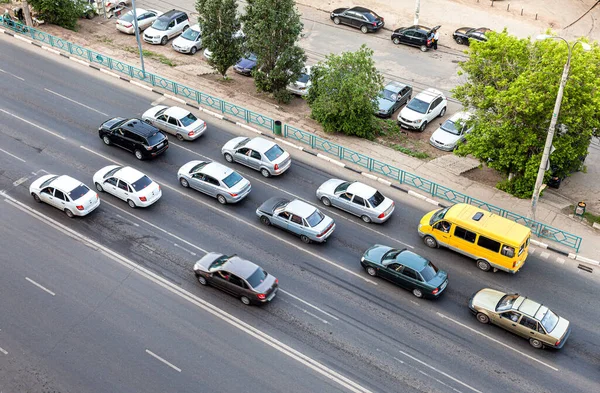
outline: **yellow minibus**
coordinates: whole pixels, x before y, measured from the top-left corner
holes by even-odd
[[[476,260],[477,267],[485,272],[491,269],[515,273],[522,267],[527,257],[531,230],[525,226],[503,217],[467,204],[459,203],[447,208],[427,213],[421,220],[418,227],[419,234],[426,245],[432,248],[443,246],[467,256]]]

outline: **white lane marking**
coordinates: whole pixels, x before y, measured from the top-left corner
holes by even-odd
[[[529,253],[534,253],[536,250],[536,248],[531,246],[529,248]]]
[[[1,347],[0,348],[0,352],[1,352],[5,355],[6,355],[9,353]]]
[[[373,232],[379,235],[387,238],[393,241],[395,241],[409,248],[414,249],[414,246],[410,245],[392,237],[360,223],[358,223],[351,219],[331,209],[326,208],[319,204],[319,209],[327,212],[340,218],[350,222],[363,228]],[[250,174],[245,171],[239,170],[235,170],[240,173],[241,173],[246,177],[272,188],[289,195],[301,200],[305,202],[310,204],[314,204],[314,202],[309,201],[288,191],[278,187],[261,179],[254,176]],[[194,154],[209,160],[216,161],[211,158],[172,142],[170,142],[170,145],[174,145]]]
[[[147,353],[175,370],[179,372],[181,372],[181,369],[177,367],[163,358],[157,355],[151,351],[147,349],[146,348],[146,353]]]
[[[46,288],[33,280],[27,277],[25,277],[25,279],[34,285],[48,293],[53,296],[55,296],[55,293]]]
[[[206,301],[181,288],[174,283],[143,267],[76,231],[47,216],[4,193],[0,191],[0,196],[4,197],[6,202],[27,214],[81,242],[93,245],[99,249],[102,253],[116,262],[174,294],[247,334],[302,364],[334,382],[355,393],[371,393],[371,391],[343,375],[300,352],[249,324],[239,319]]]
[[[7,150],[0,149],[0,151],[1,151],[10,156],[14,158],[23,162],[27,162],[26,161],[6,151]]]
[[[443,385],[449,388],[458,393],[462,393],[462,392],[456,389],[440,380],[428,374],[421,370],[417,369],[415,370],[417,371],[423,375],[434,380]]]
[[[472,332],[484,337],[513,351],[529,359],[539,363],[555,371],[559,371],[559,369],[552,366],[534,357],[524,353],[512,347],[481,332],[464,324],[438,312],[437,311],[437,315],[467,329]]]
[[[176,192],[181,195],[205,206],[215,211],[265,234],[275,238],[288,245],[312,256],[315,258],[320,260],[352,275],[364,281],[374,285],[379,285],[378,283],[334,262],[319,255],[311,251],[305,249],[300,246],[278,236],[277,235],[232,214],[226,211],[213,206],[201,200],[193,197],[171,186],[161,182],[162,186]],[[208,252],[155,225],[119,208],[109,202],[103,201],[106,203],[126,213],[131,215],[141,221],[183,242],[208,254]],[[109,161],[119,165],[123,165],[114,160],[83,146],[79,147],[83,149],[108,160]]]
[[[97,110],[93,108],[74,100],[70,98],[65,96],[46,88],[43,89],[48,92],[56,95],[71,102],[81,106],[92,111],[96,112],[100,114],[108,117],[109,115],[103,112]]]
[[[19,179],[14,182],[13,181],[13,186],[15,186],[16,187],[25,182],[30,178],[26,176]]]
[[[154,101],[152,102],[151,103],[152,106],[155,106],[161,103],[168,98],[164,97],[166,96],[162,96],[160,97]]]
[[[191,254],[191,255],[195,256],[197,255],[196,253],[189,250],[181,246],[176,243],[173,243],[174,246],[183,250]]]
[[[482,392],[450,375],[416,358],[401,350],[399,350],[399,352],[406,356],[438,373],[445,376],[446,377],[477,393],[482,393]]]
[[[117,217],[125,221],[127,221],[127,219],[122,216],[118,214],[116,214]],[[139,224],[132,222],[130,223],[134,225],[134,226],[139,227]]]
[[[25,79],[9,72],[2,69],[0,69],[0,72],[10,75],[13,77],[18,79],[22,81],[25,81]]]
[[[560,264],[564,264],[565,260],[565,259],[558,257],[557,256],[556,262],[558,262]]]
[[[297,300],[314,309],[330,317],[331,318],[339,321],[339,318],[338,318],[331,314],[312,304],[294,295],[287,291],[280,288],[279,291],[280,292],[284,293],[289,296]]]
[[[45,128],[38,125],[18,116],[11,113],[5,110],[0,108],[0,111],[11,116],[24,122],[39,129],[48,133],[63,140],[66,140],[66,138]]]
[[[148,249],[153,252],[155,251],[155,249],[146,244],[141,244],[142,246]]]
[[[541,258],[548,259],[548,258],[550,254],[547,252],[542,252],[540,255]]]
[[[326,320],[322,318],[321,318],[305,309],[297,305],[285,300],[286,299],[282,299],[280,300],[300,310],[304,313],[316,319],[325,324],[329,324],[330,323]]]

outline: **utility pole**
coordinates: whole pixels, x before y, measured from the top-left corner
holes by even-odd
[[[414,21],[414,25],[418,25],[419,23],[420,4],[420,0],[416,0],[415,11]]]
[[[27,26],[33,27],[33,23],[29,7],[27,0],[23,0],[22,3],[22,9],[25,17],[25,21]]]
[[[143,53],[140,37],[139,36],[140,32],[138,27],[137,14],[135,0],[132,0],[132,4],[133,20],[135,34],[138,46],[138,48],[140,59],[142,71],[144,78],[146,77],[144,64]]]

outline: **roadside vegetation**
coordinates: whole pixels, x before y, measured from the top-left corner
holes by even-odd
[[[38,14],[38,18],[45,21],[45,23],[53,24],[72,30],[76,30],[79,18],[84,15],[85,3],[79,0],[29,0],[28,3]]]

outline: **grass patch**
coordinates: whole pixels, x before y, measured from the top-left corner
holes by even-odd
[[[112,44],[114,40],[108,37],[97,36],[98,40],[99,41],[103,43],[110,44]]]
[[[426,152],[415,151],[397,144],[392,144],[391,147],[395,150],[407,155],[420,159],[425,159],[429,158],[429,154],[425,153]]]
[[[584,219],[591,225],[595,223],[596,223],[600,224],[600,215],[596,215],[592,213],[586,211],[583,216]],[[568,214],[574,214],[575,208],[574,204],[565,209],[568,209]],[[574,216],[577,217],[579,216]]]
[[[175,67],[177,64],[172,60],[161,54],[156,53],[145,49],[142,50],[142,55],[146,58],[154,59],[159,61],[161,63],[167,65],[171,67]],[[133,47],[126,46],[122,48],[126,51],[126,52],[138,54],[138,49]]]

